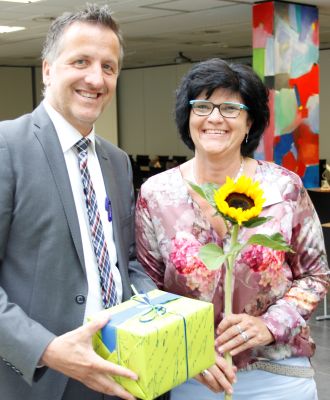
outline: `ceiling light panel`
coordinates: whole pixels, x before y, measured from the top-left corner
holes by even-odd
[[[41,0],[0,0],[0,2],[5,2],[20,3],[33,3],[43,1]]]
[[[0,24],[0,34],[5,33],[9,33],[17,31],[25,30],[26,29],[25,27],[11,26],[1,26]]]

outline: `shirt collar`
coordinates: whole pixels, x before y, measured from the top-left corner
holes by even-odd
[[[83,137],[79,131],[75,128],[57,111],[50,105],[48,101],[44,99],[43,104],[50,118],[53,123],[60,142],[63,153],[67,152],[69,150]],[[95,153],[95,129],[93,125],[92,131],[86,136],[91,142],[90,146]]]
[[[277,186],[273,185],[270,185],[269,183],[261,182],[260,186],[264,193],[263,196],[266,200],[264,204],[263,203],[263,208],[279,203],[283,201],[283,198]]]

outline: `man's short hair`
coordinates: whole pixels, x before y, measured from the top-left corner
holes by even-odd
[[[87,4],[86,7],[76,12],[66,12],[64,13],[53,21],[49,29],[43,46],[42,55],[42,59],[52,62],[57,58],[60,46],[60,42],[64,32],[72,23],[79,22],[85,23],[98,24],[110,29],[115,33],[118,38],[120,45],[120,51],[119,68],[121,67],[123,58],[123,38],[118,24],[112,17],[112,13],[110,9],[107,5],[99,6],[95,4]]]

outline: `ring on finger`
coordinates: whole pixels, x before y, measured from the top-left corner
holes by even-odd
[[[243,331],[239,324],[237,324],[236,327],[238,331],[239,334],[242,334]]]
[[[248,335],[245,331],[241,331],[243,332],[240,332],[241,337],[242,337],[245,343],[248,342],[249,338],[250,339]]]
[[[199,374],[203,377],[204,377],[209,374],[209,372],[206,368],[205,370],[204,370]]]

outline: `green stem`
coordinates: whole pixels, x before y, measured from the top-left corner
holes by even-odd
[[[225,282],[225,297],[224,312],[225,316],[231,315],[232,311],[232,288],[233,270],[235,257],[233,253],[233,249],[237,241],[238,234],[239,228],[239,224],[234,224],[231,235],[231,240],[229,252],[230,254],[228,257],[226,265]],[[229,366],[232,366],[232,357],[229,352],[224,353],[224,357]],[[225,400],[232,400],[232,395],[225,393]]]

